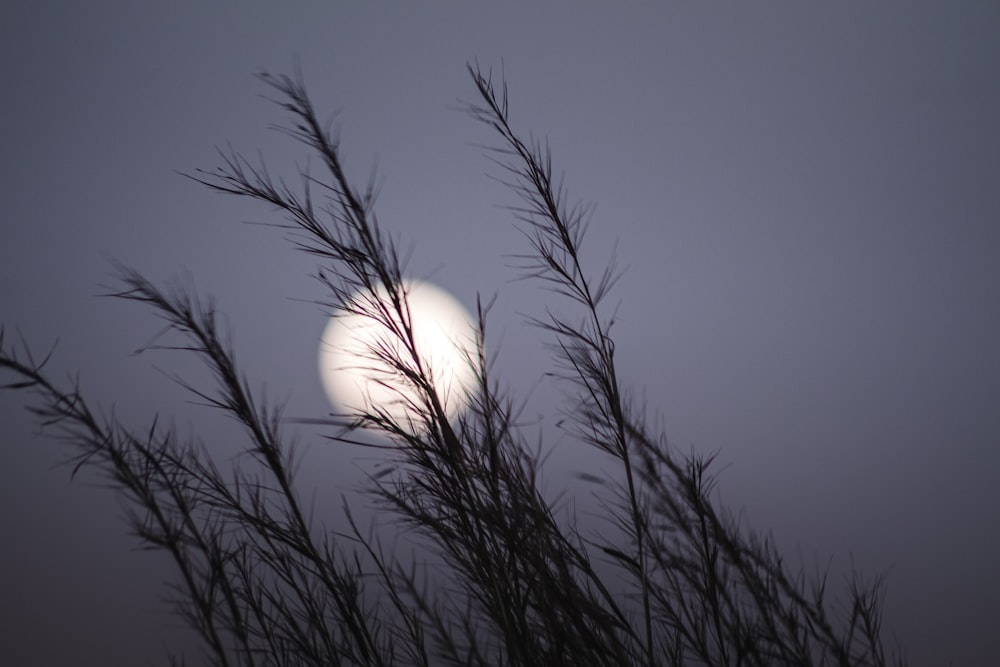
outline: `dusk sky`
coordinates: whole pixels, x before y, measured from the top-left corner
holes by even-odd
[[[286,120],[253,73],[292,71],[298,62],[318,107],[337,115],[348,170],[361,186],[375,164],[384,187],[376,209],[381,224],[412,251],[409,274],[435,282],[472,310],[478,294],[498,297],[489,322],[499,374],[518,396],[530,396],[525,417],[551,448],[549,486],[608,462],[552,429],[562,403],[541,333],[524,323],[553,297],[508,266],[525,244],[502,205],[513,203],[478,146],[494,137],[455,108],[476,92],[465,69],[470,60],[507,73],[514,129],[547,139],[571,197],[596,204],[584,255],[597,275],[613,250],[625,272],[615,291],[617,357],[624,380],[677,448],[718,453],[721,500],[757,530],[770,531],[793,565],[830,567],[835,586],[853,563],[869,576],[886,573],[885,639],[898,639],[914,665],[989,665],[1000,655],[1000,23],[1000,4],[992,2],[775,3],[379,3],[29,2],[6,2],[0,12],[0,197],[0,322],[42,354],[59,341],[50,369],[58,380],[77,374],[89,398],[142,432],[155,412],[212,445],[241,435],[164,376],[175,371],[206,384],[207,374],[178,354],[133,351],[151,341],[162,324],[138,305],[98,296],[114,286],[110,259],[129,264],[159,283],[186,276],[225,313],[250,384],[287,403],[290,417],[318,417],[330,412],[316,371],[317,341],[326,322],[313,258],[295,251],[278,230],[243,223],[281,221],[270,209],[210,192],[178,173],[217,166],[215,147],[229,144],[291,178],[308,153],[266,126]],[[173,571],[164,556],[135,549],[114,495],[84,471],[71,483],[60,444],[40,435],[17,393],[0,395],[0,665],[165,665],[165,647],[183,651],[197,665],[197,645],[159,600]],[[298,481],[325,521],[337,522],[341,493],[351,493],[369,459],[300,427],[307,462]]]

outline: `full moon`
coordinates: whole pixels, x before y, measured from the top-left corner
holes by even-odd
[[[399,425],[416,416],[412,403],[421,406],[423,402],[414,388],[396,371],[376,356],[375,349],[393,349],[408,366],[413,366],[405,349],[392,333],[372,318],[352,313],[337,313],[331,318],[322,335],[319,348],[319,372],[324,389],[331,403],[348,412],[361,412],[375,408],[385,410]],[[457,416],[465,406],[467,392],[475,386],[476,374],[473,364],[476,330],[468,313],[460,303],[445,291],[425,282],[407,281],[405,287],[416,347],[422,366],[428,371],[449,419]]]

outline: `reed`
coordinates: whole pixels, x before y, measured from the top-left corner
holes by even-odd
[[[468,68],[478,97],[464,109],[494,135],[488,152],[516,203],[509,207],[527,243],[518,265],[524,276],[547,284],[563,315],[533,321],[552,344],[558,374],[575,403],[564,426],[580,447],[596,447],[616,462],[616,474],[590,475],[619,541],[584,530],[541,493],[544,459],[518,426],[516,403],[494,376],[487,345],[487,306],[479,302],[476,352],[468,356],[478,378],[465,413],[450,419],[415,346],[397,245],[376,222],[374,181],[358,189],[345,174],[337,141],[312,104],[300,76],[260,76],[289,120],[283,130],[319,157],[325,175],[304,174],[294,187],[235,151],[221,152],[221,166],[190,177],[217,191],[252,198],[280,210],[297,246],[314,257],[331,305],[372,319],[400,345],[371,347],[371,356],[394,369],[393,381],[411,389],[412,419],[375,404],[343,418],[317,418],[335,441],[380,449],[391,464],[370,473],[367,486],[381,521],[406,526],[414,546],[405,556],[359,525],[345,502],[343,531],[316,525],[302,508],[294,474],[297,452],[284,436],[281,410],[258,400],[241,372],[211,302],[183,289],[160,289],[135,270],[119,266],[117,298],[141,303],[162,318],[177,339],[167,347],[198,357],[215,375],[213,388],[185,385],[200,399],[238,421],[245,433],[244,449],[258,465],[221,469],[208,449],[156,421],[138,432],[91,406],[78,385],[62,386],[49,379],[43,360],[0,337],[0,366],[11,379],[6,387],[30,393],[29,410],[66,444],[73,466],[98,469],[129,507],[130,528],[145,546],[168,552],[178,571],[171,595],[178,614],[201,636],[208,665],[648,665],[829,665],[846,666],[904,664],[900,655],[888,656],[881,637],[882,580],[866,585],[859,576],[830,601],[826,578],[789,569],[769,538],[744,526],[716,502],[711,457],[680,454],[633,407],[618,372],[607,300],[619,274],[612,262],[593,279],[579,256],[588,209],[570,201],[562,184],[554,179],[551,150],[511,127],[507,86],[476,65]]]

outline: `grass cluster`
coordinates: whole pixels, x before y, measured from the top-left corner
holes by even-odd
[[[376,321],[398,345],[373,345],[368,354],[394,370],[388,382],[408,404],[407,419],[383,403],[339,419],[316,420],[333,428],[332,438],[358,446],[381,447],[392,464],[371,473],[367,484],[382,521],[403,523],[415,538],[415,551],[403,557],[356,523],[346,502],[342,532],[316,525],[303,509],[295,483],[293,450],[283,435],[280,409],[260,403],[243,377],[211,304],[188,291],[159,289],[134,270],[122,268],[116,297],[142,303],[163,318],[179,339],[170,346],[197,356],[214,372],[215,388],[188,388],[242,425],[255,468],[220,469],[206,448],[155,422],[138,432],[90,406],[77,385],[63,387],[48,378],[43,360],[0,339],[0,365],[12,379],[6,386],[31,393],[30,411],[66,441],[74,465],[97,468],[128,503],[131,528],[145,545],[169,553],[178,571],[172,595],[178,612],[201,637],[207,665],[487,665],[491,666],[626,665],[889,665],[880,635],[881,584],[864,585],[858,577],[829,601],[825,575],[810,578],[788,568],[771,542],[716,505],[709,458],[680,454],[628,403],[618,374],[606,300],[618,277],[612,264],[592,278],[580,259],[587,210],[570,202],[554,175],[549,148],[510,127],[506,83],[470,65],[478,99],[465,110],[495,135],[489,154],[518,203],[510,207],[528,244],[518,266],[526,276],[546,283],[571,320],[551,313],[536,321],[552,342],[557,368],[575,402],[565,427],[581,447],[596,447],[614,460],[619,474],[593,478],[617,541],[583,531],[540,492],[543,458],[518,426],[516,404],[492,375],[486,338],[486,307],[479,303],[477,340],[469,360],[478,377],[464,414],[450,420],[415,344],[399,254],[373,214],[374,187],[356,188],[345,173],[337,140],[315,110],[299,77],[261,76],[290,120],[283,130],[317,154],[324,168],[323,178],[306,174],[292,187],[234,151],[222,153],[221,167],[192,176],[214,190],[259,200],[280,210],[297,246],[315,257],[332,306]]]

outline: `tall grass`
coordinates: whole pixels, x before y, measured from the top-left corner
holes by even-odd
[[[294,478],[296,452],[283,436],[281,411],[257,400],[241,372],[211,303],[184,290],[158,288],[133,269],[119,267],[115,297],[144,304],[164,320],[177,339],[167,347],[198,356],[214,373],[215,387],[188,389],[241,424],[256,467],[221,470],[205,448],[155,421],[139,432],[92,408],[77,385],[59,386],[45,372],[46,361],[0,338],[0,365],[13,379],[5,386],[31,393],[30,412],[66,442],[74,466],[96,468],[127,502],[131,529],[145,545],[169,553],[178,570],[172,596],[178,612],[200,636],[211,665],[887,665],[880,624],[882,582],[867,586],[858,578],[830,602],[825,575],[810,579],[788,568],[770,540],[742,525],[715,502],[710,458],[678,454],[624,397],[606,303],[618,276],[613,263],[594,276],[580,261],[587,209],[569,201],[564,187],[554,180],[551,151],[544,144],[523,138],[510,122],[506,83],[472,65],[468,68],[478,96],[465,110],[494,134],[491,156],[503,182],[517,199],[510,209],[527,242],[519,266],[524,275],[549,285],[554,298],[576,309],[575,319],[551,315],[535,321],[553,344],[557,372],[576,401],[568,429],[580,447],[596,447],[616,461],[617,474],[586,477],[595,483],[619,541],[593,535],[559,512],[540,490],[544,458],[518,427],[516,405],[494,376],[488,353],[486,307],[479,303],[475,351],[468,360],[478,376],[465,413],[450,418],[416,346],[399,253],[373,214],[374,187],[356,188],[345,173],[337,140],[320,120],[299,77],[261,75],[289,119],[283,131],[319,156],[325,176],[304,174],[294,187],[234,151],[221,152],[221,166],[191,176],[213,190],[258,200],[280,210],[297,246],[314,257],[333,306],[376,322],[397,345],[373,344],[367,353],[393,370],[386,381],[408,405],[408,415],[376,403],[343,418],[317,419],[336,441],[382,449],[392,464],[371,473],[367,484],[382,521],[404,525],[412,536],[413,550],[399,554],[357,523],[347,504],[341,532],[316,525],[303,510]],[[624,575],[631,589],[622,593],[616,583]]]

